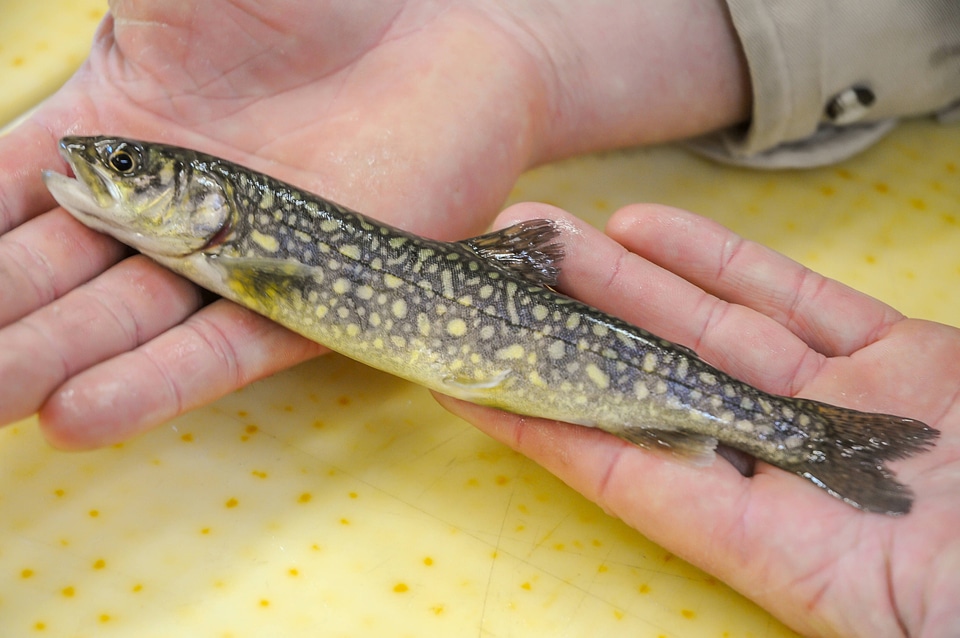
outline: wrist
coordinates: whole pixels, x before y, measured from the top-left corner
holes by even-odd
[[[602,1],[583,3],[560,0],[543,0],[511,7],[499,19],[533,61],[541,96],[534,102],[532,156],[534,164],[580,153],[640,144],[649,144],[691,137],[737,124],[749,118],[751,102],[749,72],[724,0],[679,0],[671,3]]]

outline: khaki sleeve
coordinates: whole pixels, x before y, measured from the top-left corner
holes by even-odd
[[[935,113],[944,121],[956,119],[960,109],[960,0],[726,0],[744,51],[753,87],[753,112],[749,124],[692,142],[693,148],[720,161],[762,167],[805,167],[839,161],[866,148],[891,129],[898,117]]]

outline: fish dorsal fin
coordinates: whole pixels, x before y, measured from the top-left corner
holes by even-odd
[[[548,219],[538,219],[521,222],[498,231],[457,242],[475,254],[509,272],[535,284],[550,287],[556,286],[559,272],[559,264],[564,256],[562,244],[557,241],[560,232],[556,222]]]

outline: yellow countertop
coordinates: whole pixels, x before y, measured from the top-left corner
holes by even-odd
[[[484,636],[788,637],[794,635],[762,610],[602,512],[540,468],[439,409],[423,389],[330,355],[248,387],[129,442],[96,452],[70,454],[50,450],[29,419],[0,433],[0,634],[7,636]],[[634,201],[659,201],[708,215],[829,275],[881,298],[910,315],[960,324],[960,129],[914,121],[899,128],[872,150],[839,166],[804,172],[757,172],[717,166],[670,146],[580,158],[535,170],[518,182],[512,200],[547,200],[599,224],[617,207]],[[105,2],[0,0],[0,85],[0,126],[53,90],[82,58]]]

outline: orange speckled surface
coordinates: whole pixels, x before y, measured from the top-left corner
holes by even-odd
[[[439,409],[425,390],[331,355],[258,383],[127,443],[92,453],[66,454],[48,449],[31,419],[0,431],[0,559],[0,634],[7,636],[419,636],[426,635],[711,637],[784,638],[795,635],[748,601],[608,516],[543,470]],[[874,149],[842,165],[806,172],[763,173],[716,166],[672,146],[593,156],[541,168],[522,178],[512,198],[550,201],[600,224],[617,207],[635,201],[660,201],[706,214],[819,270],[882,298],[909,314],[960,325],[960,130],[918,121],[901,127]],[[0,81],[9,89],[0,100],[0,121],[6,121],[53,89],[77,62],[96,25],[87,6],[69,23],[49,21],[38,14],[37,3],[0,0],[4,24],[42,24],[33,41],[17,53],[0,37]],[[76,9],[85,2],[44,3]],[[102,14],[106,3],[89,3]]]

